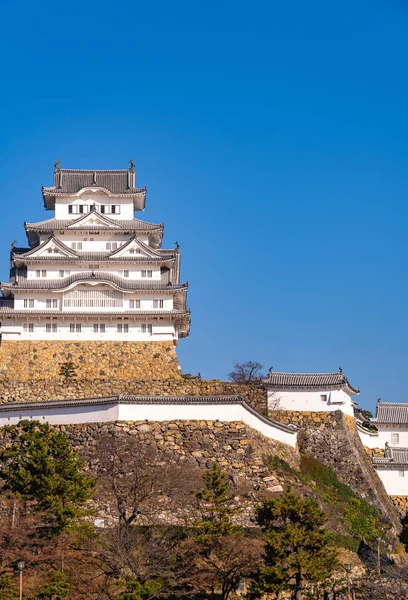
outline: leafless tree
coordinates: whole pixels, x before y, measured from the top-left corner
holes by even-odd
[[[116,510],[120,529],[135,524],[145,525],[160,522],[168,522],[169,516],[175,521],[188,513],[188,508],[193,502],[192,490],[196,488],[199,477],[198,467],[192,465],[188,460],[169,452],[158,450],[155,445],[140,440],[133,436],[119,434],[111,437],[105,436],[100,442],[100,462],[99,485],[100,495],[113,504]]]
[[[261,381],[264,377],[262,373],[263,366],[259,362],[248,361],[243,363],[237,362],[234,363],[234,369],[228,374],[228,378],[232,381],[239,383],[250,383],[257,382]]]

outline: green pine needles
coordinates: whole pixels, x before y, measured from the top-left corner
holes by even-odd
[[[44,529],[53,534],[58,534],[72,526],[79,518],[87,513],[84,507],[90,496],[94,481],[83,473],[84,462],[78,457],[77,451],[72,449],[64,433],[53,430],[48,423],[24,420],[17,425],[6,428],[10,444],[0,451],[0,477],[4,482],[4,489],[13,492],[19,500],[34,501],[34,509],[43,515]]]
[[[277,593],[281,591],[290,591],[295,600],[302,600],[302,590],[306,583],[322,582],[332,575],[337,564],[336,550],[330,546],[331,535],[324,527],[326,520],[325,514],[314,499],[304,499],[294,495],[290,490],[283,497],[265,500],[257,510],[257,522],[263,533],[264,545],[264,560],[265,566],[260,568],[251,589],[252,598],[259,597],[269,593]]]
[[[234,495],[230,492],[228,479],[215,462],[211,468],[203,474],[204,489],[196,493],[201,519],[193,524],[197,529],[197,540],[202,543],[208,542],[224,536],[238,533],[240,528],[232,523],[231,519],[236,514],[239,509],[234,504]]]

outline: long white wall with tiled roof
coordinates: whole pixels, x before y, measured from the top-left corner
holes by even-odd
[[[0,426],[16,424],[24,418],[59,425],[86,423],[99,423],[115,421],[201,421],[242,422],[266,437],[296,448],[297,440],[297,429],[266,418],[250,406],[241,397],[227,397],[219,396],[210,398],[200,397],[120,397],[88,399],[69,401],[52,401],[41,403],[0,405]]]

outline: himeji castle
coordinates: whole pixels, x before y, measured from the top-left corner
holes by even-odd
[[[179,339],[189,335],[190,317],[186,304],[187,283],[180,283],[180,251],[177,243],[175,249],[162,249],[163,224],[153,224],[134,218],[134,212],[145,210],[146,188],[136,188],[135,164],[130,160],[130,168],[125,170],[81,170],[61,169],[58,160],[55,165],[53,186],[41,188],[46,211],[55,211],[55,217],[40,222],[24,224],[29,247],[17,247],[12,244],[10,282],[1,282],[1,341],[37,340],[100,341],[169,341],[176,345]]]

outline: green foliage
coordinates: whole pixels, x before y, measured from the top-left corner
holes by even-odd
[[[301,471],[306,481],[311,480],[315,481],[317,490],[321,498],[335,510],[341,523],[345,526],[350,534],[354,537],[359,540],[363,537],[367,541],[372,541],[377,537],[381,535],[381,524],[379,512],[358,496],[346,485],[338,480],[334,472],[329,467],[324,465],[314,458],[301,456]]]
[[[164,586],[160,580],[152,580],[143,582],[143,583],[134,578],[130,578],[123,582],[122,582],[126,588],[124,592],[119,595],[118,600],[148,600],[149,598],[156,597],[162,588]]]
[[[17,425],[5,428],[11,443],[0,451],[0,477],[4,482],[4,488],[14,493],[19,499],[36,502],[35,509],[45,517],[46,525],[50,532],[57,534],[71,526],[77,519],[87,513],[83,507],[89,498],[94,482],[82,472],[84,464],[75,450],[72,449],[65,434],[51,429],[48,424],[24,420]]]
[[[16,584],[11,574],[5,574],[0,577],[0,596],[1,600],[18,600],[19,596],[16,588]]]
[[[61,364],[59,374],[67,379],[71,379],[76,377],[77,376],[76,371],[79,367],[74,364],[72,360],[70,360]]]
[[[298,475],[298,473],[295,469],[291,467],[289,463],[276,455],[271,455],[268,457],[267,464],[268,466],[278,472],[283,473],[287,473],[291,474]]]
[[[48,583],[42,586],[41,590],[37,593],[33,595],[29,596],[28,600],[64,600],[68,595],[71,589],[71,586],[68,582],[67,578],[65,574],[57,571],[52,574],[52,575]]]
[[[289,491],[281,498],[267,499],[257,509],[257,523],[261,527],[265,543],[264,550],[264,556],[265,566],[260,568],[251,588],[251,597],[260,597],[267,593],[272,593],[287,590],[299,595],[306,582],[311,583],[321,582],[331,576],[337,564],[335,548],[330,547],[330,534],[324,527],[326,520],[325,514],[314,499],[302,499]]]
[[[333,547],[344,548],[356,553],[359,551],[360,541],[353,537],[348,535],[344,535],[333,531],[330,535],[330,543]]]
[[[211,541],[227,535],[236,534],[241,529],[232,523],[231,519],[239,509],[233,505],[234,495],[230,492],[228,480],[225,475],[215,462],[211,468],[203,474],[204,489],[196,493],[196,496],[201,514],[201,519],[195,522],[194,527],[198,528],[197,540],[203,543]]]

